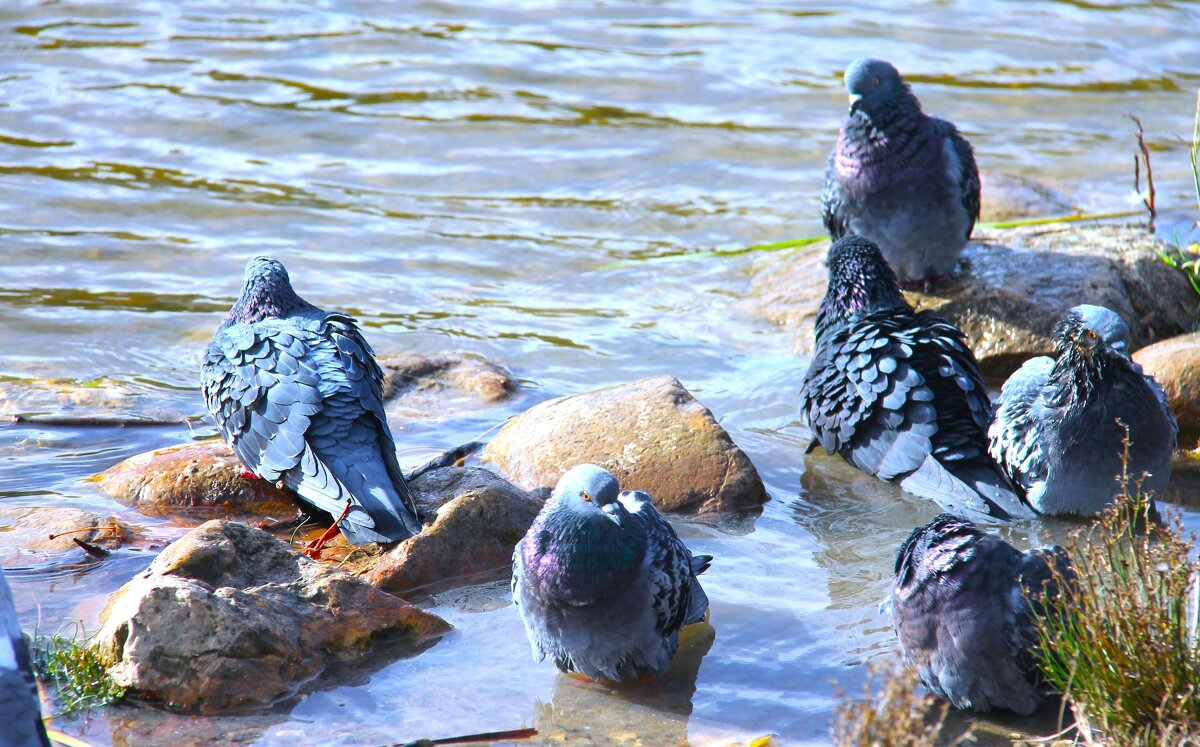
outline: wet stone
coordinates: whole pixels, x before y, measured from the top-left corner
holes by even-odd
[[[429,592],[506,577],[510,574],[513,548],[525,533],[540,509],[542,503],[487,469],[451,467],[431,471],[412,481],[410,487],[422,518],[428,523],[420,534],[399,543],[371,562],[365,579],[385,590],[395,593],[406,593],[418,590]]]
[[[38,506],[2,506],[0,510],[0,533],[4,538],[0,551],[0,563],[7,565],[18,565],[23,554],[54,555],[85,551],[73,540],[77,539],[103,550],[115,550],[139,539],[140,531],[113,516],[102,516],[86,510],[70,507]]]
[[[1083,303],[1105,305],[1121,315],[1130,327],[1134,347],[1180,333],[1190,322],[1195,305],[1194,293],[1182,275],[1162,262],[1158,253],[1167,245],[1138,226],[1055,224],[998,231],[977,229],[954,278],[934,286],[929,293],[907,292],[908,300],[919,310],[934,309],[964,330],[986,376],[1001,381],[1030,357],[1052,352],[1051,332],[1068,308]],[[765,256],[756,261],[751,300],[759,314],[791,331],[793,349],[802,355],[813,350],[813,321],[824,293],[827,272],[823,261],[829,245],[824,242],[792,252]]]
[[[702,513],[729,511],[759,506],[769,498],[754,465],[712,416],[673,376],[658,376],[544,402],[511,419],[486,446],[483,456],[525,490],[552,488],[562,474],[579,463],[593,463],[613,472],[623,488],[644,490],[652,494],[655,506],[663,511]]]
[[[411,654],[423,643],[451,629],[444,621],[364,582],[303,556],[299,551],[261,531],[235,522],[211,521],[196,528],[162,552],[149,567],[114,594],[101,616],[102,626],[92,645],[113,665],[112,676],[139,696],[188,713],[213,714],[244,712],[264,708],[293,694],[332,663],[369,653],[378,657],[385,642],[407,641],[403,651],[388,645],[388,656]]]
[[[1067,196],[1056,190],[1026,177],[984,170],[980,172],[981,188],[981,201],[980,222],[999,222],[1017,219],[1075,214],[1077,210]]]
[[[516,381],[502,368],[480,357],[467,354],[414,354],[383,356],[377,359],[384,372],[384,384],[383,391],[388,411],[408,417],[437,417],[470,410],[480,403],[491,404],[503,401],[517,391]]]
[[[1132,358],[1143,367],[1145,373],[1153,376],[1163,388],[1180,428],[1179,447],[1184,448],[1194,448],[1200,435],[1200,331],[1162,341],[1136,351]]]

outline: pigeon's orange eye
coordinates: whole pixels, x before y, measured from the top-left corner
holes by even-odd
[[[589,501],[589,503],[592,499],[590,495],[585,491],[580,493],[580,495],[583,499],[585,501]]]
[[[1095,332],[1091,330],[1087,330],[1087,336],[1089,340],[1094,340],[1098,337],[1097,336]]]
[[[878,87],[879,83],[881,82],[879,77],[874,77],[871,82],[872,87]]]

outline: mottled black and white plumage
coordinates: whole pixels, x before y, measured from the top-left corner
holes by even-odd
[[[917,98],[892,65],[882,60],[858,59],[847,68],[843,77],[851,100],[850,111],[827,162],[822,197],[824,225],[834,240],[850,233],[865,237],[877,243],[901,282],[916,282],[952,272],[980,214],[980,182],[972,148],[951,122],[925,115]]]
[[[696,576],[708,568],[712,556],[691,554],[651,502],[651,496],[641,491],[621,491],[613,474],[593,465],[578,465],[565,473],[526,534],[514,549],[512,591],[537,661],[550,657],[562,672],[576,671],[596,680],[627,681],[648,673],[664,673],[678,647],[680,628],[703,620],[709,602]]]
[[[0,747],[50,747],[40,711],[37,687],[30,656],[16,613],[12,596],[3,572],[0,570],[0,716]]]
[[[1040,604],[1044,594],[1057,595],[1059,590],[1050,569],[1053,563],[1064,580],[1073,579],[1069,556],[1061,546],[1021,553],[998,537],[985,533],[969,521],[942,513],[927,524],[914,530],[898,550],[890,602],[893,622],[906,662],[918,668],[923,683],[935,694],[958,708],[982,711],[1004,708],[1024,714],[1032,713],[1049,690],[1041,681],[1031,650],[1036,642],[1033,605]]]
[[[383,410],[382,373],[355,320],[345,314],[325,312],[300,298],[293,290],[285,267],[272,257],[255,257],[246,264],[243,292],[208,345],[202,367],[202,386],[207,404],[225,439],[248,470],[269,481],[281,480],[307,504],[336,517],[350,504],[350,510],[338,528],[354,544],[399,541],[420,531],[421,526],[395,454],[395,445]]]
[[[1055,358],[1041,356],[1028,361],[1004,383],[989,431],[989,451],[1025,496],[1025,501],[1041,514],[1093,515],[1106,507],[1121,490],[1117,478],[1121,474],[1126,430],[1117,420],[1129,428],[1130,452],[1128,473],[1134,483],[1147,473],[1142,490],[1161,496],[1168,484],[1178,429],[1161,387],[1128,357],[1128,329],[1117,314],[1103,307],[1084,305],[1070,309],[1056,331]]]
[[[874,242],[850,235],[835,242],[829,251],[829,284],[816,320],[816,347],[802,387],[801,410],[814,434],[810,452],[819,444],[865,472],[897,483],[908,492],[935,500],[947,510],[964,515],[994,519],[1028,518],[1034,514],[1020,501],[987,453],[987,430],[991,404],[976,361],[960,329],[929,312],[915,312],[903,297],[894,275]]]

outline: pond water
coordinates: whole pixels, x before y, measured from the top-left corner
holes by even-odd
[[[771,3],[759,0],[556,2],[223,1],[20,2],[0,7],[0,389],[5,413],[110,413],[174,420],[204,414],[197,381],[201,350],[238,291],[244,259],[266,251],[286,261],[299,292],[318,305],[355,313],[379,353],[469,351],[503,364],[522,379],[525,395],[510,403],[450,417],[395,422],[403,462],[413,466],[542,399],[659,373],[672,373],[713,411],[759,468],[773,499],[743,533],[677,520],[690,547],[717,557],[703,582],[712,600],[711,626],[695,629],[659,693],[615,693],[559,676],[549,664],[535,665],[503,583],[426,599],[456,630],[416,658],[377,657],[330,673],[309,692],[263,715],[196,720],[141,707],[112,708],[62,725],[96,745],[217,743],[373,745],[532,725],[546,744],[727,744],[774,732],[787,744],[825,742],[839,688],[858,689],[869,661],[895,649],[888,619],[879,613],[897,544],[937,510],[823,455],[804,456],[808,432],[798,423],[797,390],[808,360],[790,354],[788,333],[748,314],[750,256],[604,267],[610,263],[818,235],[820,174],[846,108],[839,73],[850,59],[869,54],[895,61],[930,112],[952,117],[974,143],[982,168],[1035,178],[1091,211],[1131,209],[1133,138],[1127,111],[1141,115],[1151,147],[1159,205],[1184,225],[1196,216],[1185,147],[1200,77],[1200,5],[1189,2],[916,2]],[[132,520],[161,542],[180,535],[180,525],[140,516],[99,494],[86,478],[136,452],[214,434],[209,419],[184,426],[109,428],[0,426],[0,506],[78,506]],[[126,549],[99,563],[25,553],[0,541],[24,626],[47,631],[76,619],[93,628],[105,597],[151,561],[152,552]],[[1009,531],[1017,543],[1053,539],[1060,527],[1036,524]]]

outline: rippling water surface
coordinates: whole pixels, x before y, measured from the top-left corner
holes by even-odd
[[[525,382],[523,399],[456,418],[405,422],[398,436],[404,461],[415,464],[541,399],[663,372],[674,374],[715,413],[761,470],[773,498],[747,535],[678,521],[692,548],[718,556],[704,582],[712,601],[712,627],[694,630],[661,693],[615,694],[568,680],[533,662],[503,585],[449,593],[428,601],[457,630],[421,656],[332,672],[320,689],[260,716],[192,721],[143,708],[114,708],[68,726],[97,744],[173,744],[232,738],[264,744],[376,744],[528,725],[567,743],[702,744],[776,732],[788,743],[824,741],[838,689],[863,682],[863,663],[894,648],[887,620],[878,611],[898,541],[936,511],[823,456],[804,457],[795,393],[808,361],[790,354],[787,333],[747,314],[751,256],[603,267],[616,262],[818,235],[820,172],[846,106],[838,74],[849,60],[867,54],[889,58],[912,80],[927,111],[952,117],[973,141],[983,168],[1035,178],[1092,211],[1131,207],[1131,111],[1147,125],[1161,206],[1194,210],[1184,144],[1200,79],[1200,6],[1193,2],[965,2],[794,4],[754,2],[244,2],[122,2],[8,2],[0,10],[0,392],[4,412],[114,414],[169,420],[204,414],[197,381],[201,349],[239,289],[242,262],[260,251],[284,258],[301,293],[320,305],[357,314],[380,353],[470,351],[506,365]],[[132,514],[82,480],[133,453],[214,433],[209,420],[187,427],[84,428],[0,426],[1,506],[78,506],[123,515],[160,541],[178,536],[178,526]],[[151,552],[126,550],[99,564],[29,555],[1,542],[26,628],[52,629],[74,618],[93,626],[104,597],[150,561]],[[1016,540],[1047,539],[1042,527],[1018,527]]]

